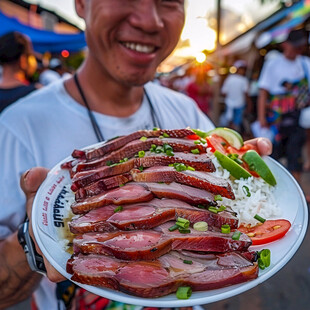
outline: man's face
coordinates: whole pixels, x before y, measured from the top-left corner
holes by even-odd
[[[284,42],[283,45],[283,51],[286,57],[291,60],[294,60],[297,56],[302,54],[305,50],[306,49],[306,45],[296,46],[288,42]]]
[[[103,71],[109,77],[125,85],[132,86],[142,85],[153,78],[155,72],[157,67],[173,50],[177,43],[184,24],[184,0],[79,0],[86,5],[82,14],[86,23],[86,36],[89,49],[89,56]]]

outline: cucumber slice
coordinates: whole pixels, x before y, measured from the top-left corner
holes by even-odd
[[[224,127],[219,127],[212,130],[207,133],[208,136],[214,134],[215,134],[222,137],[223,138],[232,146],[237,149],[240,149],[243,145],[243,139],[241,135],[236,131],[232,129]]]
[[[273,186],[275,186],[277,183],[275,178],[268,166],[257,152],[253,150],[248,150],[242,157],[242,159],[249,165],[249,169],[254,171],[263,179],[269,184]]]
[[[233,160],[228,157],[220,152],[216,150],[214,153],[215,157],[216,157],[223,168],[229,171],[231,175],[237,179],[243,178],[246,179],[252,176],[251,175],[251,174],[241,166]]]

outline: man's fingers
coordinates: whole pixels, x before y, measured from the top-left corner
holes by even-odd
[[[262,138],[257,138],[245,141],[245,144],[251,144],[257,147],[258,151],[260,155],[265,156],[270,155],[272,152],[272,144],[270,140],[266,138],[264,138],[260,137]]]

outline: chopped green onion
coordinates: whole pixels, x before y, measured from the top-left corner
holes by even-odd
[[[192,291],[191,287],[179,287],[176,293],[176,297],[179,299],[189,299],[192,293]]]
[[[247,197],[250,197],[251,195],[250,191],[248,187],[244,185],[242,188],[244,193]]]
[[[166,142],[163,146],[164,151],[166,152],[168,150],[173,150],[173,148],[168,144]]]
[[[206,206],[201,204],[200,205],[199,203],[197,207],[201,209],[206,209]]]
[[[235,231],[232,236],[232,239],[235,240],[239,240],[241,235],[241,232],[239,231]]]
[[[204,144],[208,142],[203,138],[200,139],[200,140],[202,144]]]
[[[200,154],[200,153],[199,149],[194,149],[190,151],[194,154]]]
[[[173,231],[179,228],[179,226],[175,224],[175,225],[172,226],[167,230],[172,231]]]
[[[190,260],[183,260],[183,263],[188,264],[192,264],[194,263]]]
[[[166,153],[167,156],[174,156],[174,152],[171,150],[167,150]]]
[[[218,208],[219,212],[226,210],[226,207],[223,205],[222,205]]]
[[[191,167],[192,166],[187,166],[187,170],[191,171],[195,171],[195,168]]]
[[[155,152],[156,148],[156,145],[154,144],[152,144],[150,150],[151,152]]]
[[[194,143],[195,144],[197,145],[201,143],[201,141],[199,140],[195,140]]]
[[[214,197],[214,201],[222,201],[223,199],[221,195],[215,195]]]
[[[264,249],[259,252],[258,253],[258,262],[259,268],[263,270],[264,269],[270,266],[271,257],[271,253],[269,249]]]
[[[114,164],[113,163],[111,160],[109,160],[106,162],[106,166],[110,166]]]
[[[157,146],[155,150],[155,153],[159,154],[160,153],[164,153],[164,150],[162,146]]]
[[[170,137],[167,133],[163,133],[163,137],[168,138]]]
[[[174,167],[174,164],[169,164],[168,167]]]
[[[186,166],[185,164],[181,163],[176,163],[175,162],[174,167],[176,170],[176,171],[181,172],[181,171],[185,171],[187,167]]]
[[[267,220],[263,218],[257,214],[254,216],[255,219],[262,223],[263,223]]]
[[[221,228],[221,232],[224,234],[229,234],[230,232],[230,226],[226,224],[224,225],[222,225]]]
[[[123,207],[121,206],[119,206],[114,209],[114,213],[119,212],[123,210]]]
[[[179,227],[179,232],[185,234],[192,232],[189,230],[191,229],[186,229]]]
[[[139,169],[141,172],[145,169],[144,168],[143,166],[140,166]]]
[[[176,226],[177,225],[182,228],[186,229],[189,228],[190,224],[189,220],[181,218],[178,218],[176,222]]]
[[[120,184],[119,187],[123,187],[124,185],[125,184]]]
[[[208,229],[208,223],[203,221],[199,222],[196,222],[193,226],[194,230],[201,231],[207,231]]]
[[[159,136],[160,139],[164,139],[164,136],[162,135]]]
[[[201,130],[197,129],[192,129],[193,132],[197,135],[202,138],[206,138],[207,137],[207,133]]]
[[[221,142],[222,147],[223,146],[226,146],[226,143],[225,142]]]
[[[213,213],[217,214],[220,210],[215,207],[212,207],[212,206],[208,208],[209,211]]]
[[[139,151],[138,154],[139,158],[143,158],[145,155],[145,151],[141,150],[143,151]]]
[[[154,126],[153,131],[158,131],[160,129],[156,127],[155,128]]]
[[[140,141],[144,141],[143,142],[147,140],[147,137],[144,136],[140,138]]]

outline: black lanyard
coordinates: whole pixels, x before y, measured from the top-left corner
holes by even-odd
[[[73,77],[78,90],[80,94],[87,109],[90,120],[95,134],[98,141],[99,142],[103,142],[104,138],[96,120],[96,119],[92,111],[91,111],[82,88],[80,84],[76,72]],[[161,128],[159,120],[156,115],[154,107],[150,98],[144,87],[144,93],[148,101],[151,112],[152,122],[154,126],[152,127],[156,127]]]

